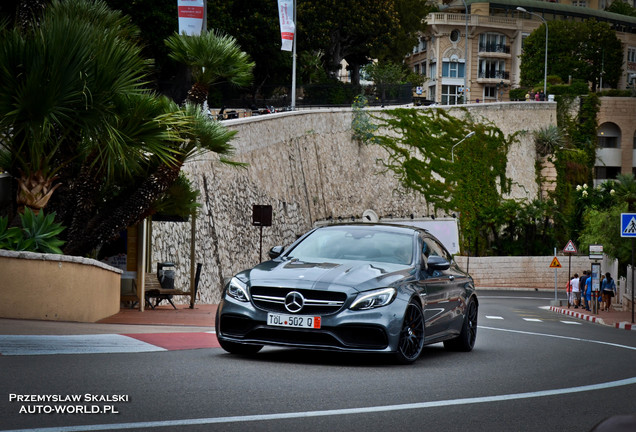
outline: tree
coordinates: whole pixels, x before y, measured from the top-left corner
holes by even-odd
[[[635,8],[626,2],[621,0],[614,0],[610,5],[605,8],[606,11],[623,15],[629,16],[636,17],[636,8]]]
[[[224,81],[237,86],[244,86],[250,83],[252,79],[252,70],[254,66],[247,54],[243,52],[233,37],[217,32],[204,32],[200,35],[175,34],[165,41],[170,50],[169,56],[173,59],[186,65],[190,68],[194,80],[194,84],[188,93],[187,100],[195,104],[202,105],[207,100],[209,89],[212,84]]]
[[[415,45],[418,31],[423,31],[424,19],[430,9],[423,0],[380,0],[372,2],[357,0],[345,2],[334,0],[299,0],[298,5],[299,45],[311,49],[319,49],[325,51],[326,69],[333,73],[339,69],[342,60],[346,60],[352,75],[351,79],[354,84],[359,84],[359,68],[375,58],[386,58],[395,61],[402,58]]]
[[[548,53],[548,75],[558,75],[565,83],[572,79],[581,79],[592,84],[592,91],[596,90],[602,79],[604,85],[616,87],[621,76],[623,55],[622,44],[609,24],[589,19],[583,22],[561,21],[550,21],[549,26]],[[545,23],[525,39],[523,52],[521,56],[521,83],[525,86],[532,86],[543,81],[544,72],[545,44]]]
[[[468,248],[474,253],[486,253],[487,242],[478,243],[485,231],[487,216],[491,210],[502,205],[502,194],[510,191],[511,181],[506,175],[507,155],[508,149],[516,136],[506,137],[494,124],[475,122],[471,117],[461,118],[455,117],[444,110],[420,110],[403,108],[388,111],[384,117],[376,117],[379,132],[369,141],[381,146],[388,152],[387,160],[382,161],[386,171],[392,172],[405,189],[421,193],[427,202],[435,211],[450,213],[459,212],[464,249]],[[469,130],[475,132],[474,136],[456,148],[452,147],[468,135]]]
[[[73,255],[86,255],[153,212],[153,205],[178,177],[183,161],[200,151],[210,150],[223,155],[232,151],[229,141],[234,134],[216,122],[208,121],[196,107],[189,105],[183,107],[146,89],[149,62],[141,56],[141,50],[136,43],[138,32],[127,17],[111,10],[101,0],[53,1],[46,10],[40,24],[27,31],[8,27],[0,30],[0,123],[0,166],[19,180],[21,189],[32,184],[31,196],[41,194],[47,184],[55,189],[41,207],[56,211],[58,221],[67,228],[62,234],[66,243],[63,252]],[[24,206],[41,205],[29,197]]]

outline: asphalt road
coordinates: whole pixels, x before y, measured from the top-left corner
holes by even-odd
[[[397,366],[385,357],[267,348],[254,357],[231,356],[219,348],[151,353],[19,356],[0,357],[0,430],[84,431],[99,430],[170,431],[405,431],[417,430],[448,431],[587,431],[606,416],[636,412],[636,335],[632,332],[589,323],[541,309],[551,299],[536,293],[481,294],[477,344],[472,353],[449,353],[439,344],[427,347],[419,361],[409,366]],[[117,413],[59,414],[43,412],[48,409],[68,409],[79,405],[98,410],[108,409]],[[81,402],[29,402],[16,400],[30,395],[38,397],[81,397]],[[119,395],[119,401],[84,401],[89,398]]]

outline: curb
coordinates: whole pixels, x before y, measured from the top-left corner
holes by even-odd
[[[606,325],[604,321],[601,318],[579,312],[568,310],[563,309],[559,307],[549,306],[550,310],[556,312],[574,317],[580,319],[604,325]]]
[[[567,315],[580,319],[603,325],[611,326],[618,329],[631,330],[636,330],[636,325],[625,322],[621,322],[613,324],[606,324],[603,319],[598,317],[570,310],[563,309],[559,307],[549,306],[549,310],[559,313]]]

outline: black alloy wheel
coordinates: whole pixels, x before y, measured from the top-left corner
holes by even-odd
[[[468,304],[461,332],[458,337],[450,340],[444,341],[444,346],[447,350],[454,351],[468,352],[472,350],[475,344],[477,332],[478,308],[476,301],[472,298]]]
[[[410,364],[417,360],[421,353],[424,345],[424,319],[421,306],[415,302],[410,302],[406,309],[403,323],[396,354],[396,360],[402,364]]]

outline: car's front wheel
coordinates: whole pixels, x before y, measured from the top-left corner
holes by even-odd
[[[255,354],[260,351],[263,347],[262,345],[258,345],[246,344],[231,342],[218,339],[221,347],[226,351],[233,354],[248,355]]]
[[[422,351],[424,343],[424,318],[421,306],[415,302],[410,302],[406,309],[403,323],[399,339],[398,348],[395,356],[398,363],[403,364],[410,364],[417,360]]]
[[[472,350],[475,344],[477,331],[478,306],[475,300],[471,299],[467,307],[461,332],[458,337],[443,342],[446,350],[468,352]]]

